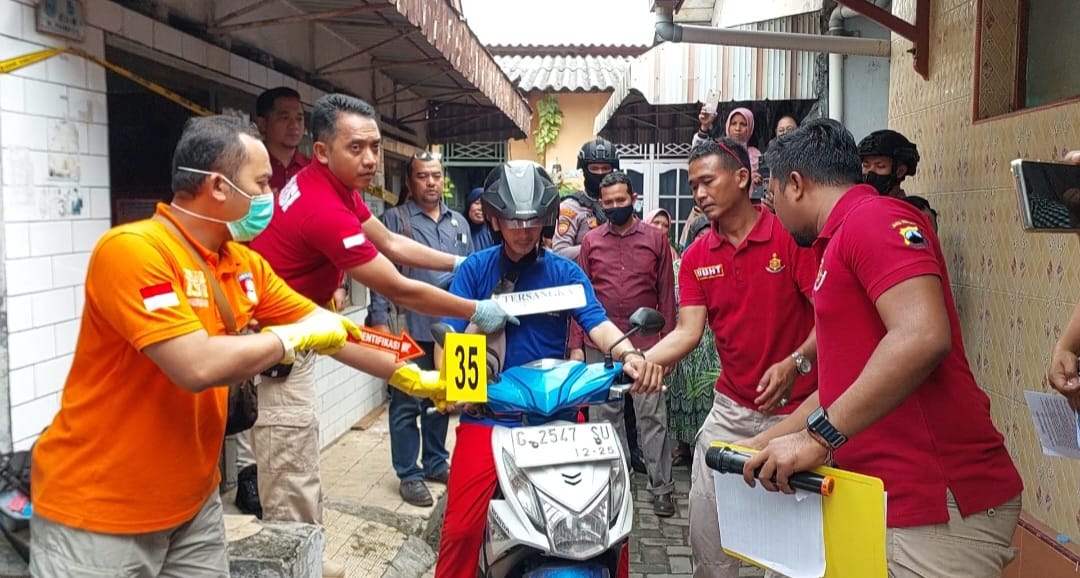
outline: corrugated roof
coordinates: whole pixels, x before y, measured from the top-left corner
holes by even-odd
[[[527,92],[596,92],[612,90],[621,76],[629,65],[631,59],[626,57],[582,56],[496,56],[495,61],[507,74],[520,90]]]
[[[745,47],[678,43],[663,43],[634,60],[617,82],[611,98],[595,119],[594,132],[600,134],[624,102],[634,92],[651,105],[680,105],[701,102],[711,88],[719,90],[722,101],[814,100],[815,53]],[[791,16],[759,23],[733,27],[739,29],[810,34],[820,34],[818,14],[811,13]]]

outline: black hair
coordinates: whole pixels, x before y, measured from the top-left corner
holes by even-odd
[[[221,173],[232,180],[240,166],[247,161],[246,148],[240,137],[245,134],[255,139],[259,138],[258,130],[250,123],[234,116],[217,115],[202,117],[193,117],[188,119],[174,151],[172,162],[172,175],[171,186],[173,193],[195,193],[208,175],[179,170],[178,167]]]
[[[796,125],[797,128],[799,125],[798,119],[796,119],[793,115],[787,114],[785,114],[780,116],[777,120],[776,125],[778,126],[781,121],[786,118],[791,119]]]
[[[936,210],[932,208],[928,200],[920,196],[912,195],[908,195],[902,198],[905,201],[914,206],[921,211],[929,211],[935,218],[938,214]]]
[[[688,164],[696,160],[712,155],[717,156],[723,169],[732,172],[745,168],[749,173],[751,165],[749,154],[745,145],[738,141],[727,137],[719,137],[715,139],[707,139],[694,146],[689,155]],[[751,186],[749,179],[747,189]]]
[[[266,90],[257,97],[255,111],[255,116],[265,118],[271,113],[278,99],[283,98],[287,98],[300,100],[300,96],[298,92],[291,88],[282,86]]]
[[[365,101],[355,97],[338,93],[332,93],[319,98],[314,104],[311,115],[311,124],[312,134],[315,140],[326,143],[333,139],[336,132],[336,123],[339,113],[345,113],[356,114],[368,118],[377,119],[377,111]]]
[[[615,170],[604,176],[600,183],[600,189],[603,190],[605,188],[621,184],[625,185],[629,195],[633,196],[635,193],[633,185],[627,173],[617,170]]]
[[[765,155],[764,162],[770,169],[771,178],[777,179],[781,188],[786,187],[791,172],[797,172],[805,178],[818,184],[840,186],[846,186],[860,183],[862,178],[861,161],[858,148],[851,133],[836,120],[826,119],[813,119],[795,130],[775,139]]]

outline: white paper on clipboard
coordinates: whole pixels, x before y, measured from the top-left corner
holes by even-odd
[[[507,313],[514,316],[529,315],[575,309],[582,307],[586,304],[586,293],[583,285],[579,284],[568,285],[541,289],[493,295],[492,299],[498,303]]]

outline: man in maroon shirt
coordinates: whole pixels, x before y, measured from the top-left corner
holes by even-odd
[[[272,174],[269,187],[277,194],[293,176],[309,163],[310,159],[300,153],[298,148],[303,138],[305,126],[305,120],[299,92],[287,87],[278,87],[264,91],[258,96],[256,102],[255,121],[270,155]]]
[[[820,386],[791,417],[747,443],[763,450],[745,465],[744,476],[753,485],[755,468],[765,489],[791,492],[790,475],[825,463],[833,456],[838,467],[881,478],[887,493],[887,552],[890,577],[998,576],[1013,554],[1009,546],[1020,513],[1022,481],[990,416],[990,400],[976,383],[966,360],[959,320],[950,287],[946,263],[937,238],[925,216],[907,202],[882,196],[861,181],[859,151],[851,134],[834,120],[815,120],[780,138],[767,154],[776,214],[801,246],[812,246],[821,260],[814,288]]]
[[[712,441],[731,442],[758,434],[782,419],[816,389],[816,375],[812,367],[816,352],[811,295],[816,265],[812,252],[798,247],[773,214],[753,204],[748,194],[752,181],[750,158],[744,146],[730,138],[702,141],[692,150],[689,162],[689,179],[696,203],[713,224],[709,233],[684,252],[679,273],[679,314],[677,328],[645,354],[650,361],[667,366],[675,364],[699,345],[707,321],[712,329],[722,369],[717,381],[713,407],[698,435],[695,446],[690,497],[690,541],[698,578],[737,578],[742,563],[722,552],[712,472],[705,463],[704,455]]]
[[[633,335],[630,342],[638,349],[651,346],[674,327],[675,317],[674,272],[670,249],[665,235],[640,220],[634,213],[634,203],[638,198],[626,173],[615,171],[605,176],[600,183],[600,203],[607,221],[584,236],[578,257],[579,264],[592,283],[598,299],[614,323],[624,332],[629,330],[629,318],[638,307],[657,308],[668,322],[660,334],[652,336]],[[649,480],[648,490],[653,495],[653,508],[658,517],[674,516],[671,448],[667,433],[667,414],[664,395],[634,395],[633,402],[638,426],[637,430]],[[622,400],[594,408],[590,420],[610,422],[619,434],[627,460],[630,455]],[[569,341],[572,358],[592,362],[602,360],[603,354],[586,336],[579,325],[573,322]]]

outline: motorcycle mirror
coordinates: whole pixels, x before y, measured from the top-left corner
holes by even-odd
[[[443,322],[438,322],[431,325],[432,341],[440,347],[444,347],[446,336],[447,334],[456,332],[451,326]]]
[[[629,319],[630,328],[643,335],[653,335],[659,332],[665,326],[665,320],[662,314],[656,309],[644,307],[640,307],[633,313]]]

